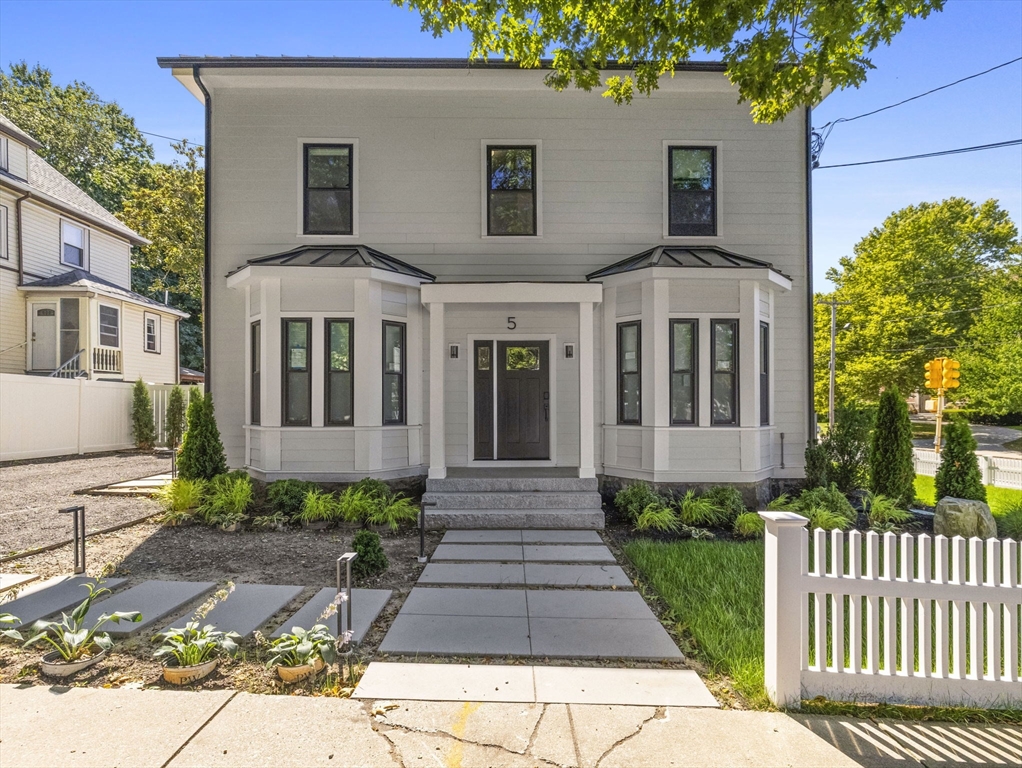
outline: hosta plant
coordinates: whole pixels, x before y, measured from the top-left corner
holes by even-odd
[[[271,655],[267,663],[267,667],[283,666],[292,667],[314,664],[318,657],[327,664],[332,664],[336,659],[336,640],[324,624],[317,624],[309,630],[297,627],[275,639],[270,644],[269,651]]]
[[[23,637],[14,627],[18,625],[21,621],[17,617],[10,613],[2,612],[0,615],[0,637],[5,637],[16,640],[22,641]]]
[[[169,629],[153,638],[163,644],[154,652],[154,658],[162,661],[166,665],[171,662],[176,666],[183,667],[196,666],[224,655],[232,655],[238,651],[237,641],[241,638],[236,632],[220,632],[212,623],[202,626],[196,621],[189,621],[182,627]]]
[[[59,621],[51,621],[41,620],[34,623],[31,628],[32,636],[24,643],[25,647],[46,643],[51,647],[51,652],[56,652],[63,662],[74,662],[83,660],[96,654],[98,650],[108,650],[114,644],[108,633],[98,631],[108,620],[117,623],[121,621],[138,622],[142,621],[142,614],[137,611],[117,612],[101,614],[89,629],[85,624],[86,618],[95,600],[103,595],[110,594],[110,590],[87,582],[85,586],[89,593],[85,600],[70,613],[62,613]],[[7,635],[18,639],[14,634]]]
[[[252,524],[254,528],[262,530],[284,530],[290,519],[282,512],[276,511],[268,515],[264,515],[253,517]]]

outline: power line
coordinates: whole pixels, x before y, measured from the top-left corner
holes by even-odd
[[[954,149],[915,155],[839,164],[825,165],[814,165],[814,169],[838,168],[876,164],[935,157],[1008,147],[1022,144],[1022,138],[1018,139],[982,145]]]
[[[187,139],[180,139],[138,129],[138,132],[146,135],[158,137],[172,142],[181,143],[186,143],[192,146],[202,147],[204,146],[200,143],[193,142]]]

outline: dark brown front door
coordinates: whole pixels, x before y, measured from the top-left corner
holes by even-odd
[[[497,375],[496,409],[497,413],[497,459],[511,460],[532,459],[549,459],[549,429],[550,407],[549,376],[549,345],[547,341],[528,341],[514,342],[498,341],[494,363]]]

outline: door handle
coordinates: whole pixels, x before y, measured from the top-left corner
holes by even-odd
[[[545,391],[543,394],[544,408],[544,418],[545,422],[549,422],[549,391]]]

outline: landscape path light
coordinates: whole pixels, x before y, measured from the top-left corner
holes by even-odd
[[[351,655],[354,636],[352,613],[352,564],[359,556],[354,552],[346,552],[336,560],[336,579],[337,593],[335,602],[338,606],[336,623],[337,627],[336,634],[338,649],[338,668],[339,676],[343,681],[343,671],[344,659]],[[344,603],[347,629],[343,630],[341,606]],[[342,593],[342,569],[345,575],[344,590]],[[349,672],[351,667],[349,662]]]
[[[85,509],[84,505],[78,505],[59,509],[58,512],[62,514],[73,514],[74,561],[74,574],[84,574],[86,570],[85,559]]]
[[[425,519],[426,507],[436,507],[438,502],[432,501],[420,501],[419,530],[420,546],[417,560],[419,564],[424,564],[428,562],[428,558],[425,554],[424,547]]]

